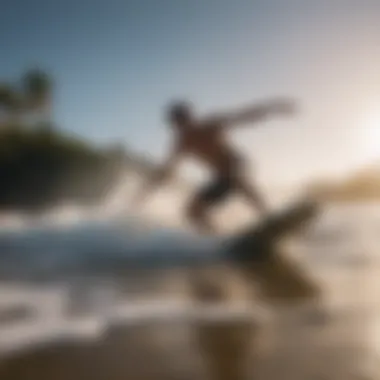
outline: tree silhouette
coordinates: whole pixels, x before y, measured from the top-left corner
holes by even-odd
[[[17,80],[0,82],[0,123],[1,127],[0,140],[0,211],[7,210],[40,211],[64,201],[77,202],[84,204],[93,204],[102,200],[123,172],[123,166],[129,158],[121,146],[105,148],[95,147],[76,136],[70,136],[54,128],[54,123],[51,117],[51,107],[53,92],[53,82],[49,75],[41,69],[31,69],[22,74]]]
[[[13,125],[18,122],[18,118],[20,109],[20,95],[12,85],[8,83],[0,83],[0,110],[3,116],[2,125]]]
[[[2,125],[10,127],[22,124],[20,118],[24,123],[28,116],[37,115],[43,118],[45,122],[51,122],[51,111],[52,91],[53,87],[51,78],[46,72],[40,69],[31,69],[23,74],[19,83],[4,82],[0,83],[0,107],[3,117]]]
[[[24,110],[27,112],[37,112],[45,118],[45,121],[51,121],[51,106],[53,85],[50,76],[44,71],[40,69],[32,69],[27,71],[22,78],[22,85],[24,101]]]

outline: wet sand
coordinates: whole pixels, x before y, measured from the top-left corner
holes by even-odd
[[[278,307],[268,308],[271,316],[262,321],[241,320],[211,328],[206,324],[177,322],[127,325],[121,321],[105,328],[102,335],[96,339],[86,340],[67,339],[63,342],[52,342],[26,349],[2,359],[0,363],[0,380],[7,380],[61,380],[91,379],[108,380],[130,379],[137,380],[228,379],[228,363],[233,355],[241,356],[243,368],[237,379],[288,380],[324,380],[377,379],[373,349],[369,343],[372,334],[371,321],[374,312],[370,302],[363,302],[365,273],[353,272],[339,283],[330,280],[327,287],[333,286],[336,292],[334,299],[339,300],[341,305],[331,309],[327,317],[318,316],[305,309]],[[139,282],[135,279],[126,282],[125,288],[131,293],[131,284],[139,298],[144,295],[158,299],[178,298],[187,299],[188,273],[175,271],[170,273],[158,273],[147,281],[142,275]],[[239,293],[239,284],[231,277],[224,285]],[[218,377],[211,377],[207,370],[220,364],[222,370]],[[206,356],[207,347],[214,347],[215,357]],[[244,364],[243,355],[248,355]]]

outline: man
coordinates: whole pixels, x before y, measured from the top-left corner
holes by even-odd
[[[168,120],[174,135],[174,140],[172,148],[166,161],[158,171],[152,176],[139,193],[135,205],[141,204],[149,192],[159,185],[172,174],[174,169],[180,158],[186,155],[194,158],[207,166],[213,174],[212,180],[198,191],[193,197],[189,203],[186,214],[191,223],[204,232],[210,233],[215,232],[208,217],[208,212],[211,206],[215,206],[226,200],[228,196],[236,191],[246,197],[250,204],[262,214],[266,213],[267,207],[255,185],[251,184],[245,172],[245,159],[233,149],[226,139],[225,132],[237,126],[261,121],[272,115],[281,114],[292,114],[294,110],[293,104],[286,100],[278,100],[254,106],[235,112],[217,115],[200,120],[196,119],[190,105],[185,102],[178,102],[170,105],[168,112]]]

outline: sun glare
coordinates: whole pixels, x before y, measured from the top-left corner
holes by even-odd
[[[365,118],[364,122],[362,126],[364,145],[368,158],[374,159],[376,158],[380,158],[380,108],[378,111],[374,111],[369,113]]]

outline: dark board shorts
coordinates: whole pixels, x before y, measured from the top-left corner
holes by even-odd
[[[228,159],[223,167],[223,172],[216,172],[212,180],[202,187],[200,189],[197,194],[197,198],[200,202],[208,204],[216,204],[223,201],[233,193],[237,191],[239,186],[239,180],[245,171],[245,159],[239,155],[234,154],[233,157],[229,156]]]
[[[237,179],[233,176],[216,176],[211,182],[207,184],[198,191],[197,197],[200,201],[209,204],[215,204],[223,201],[237,189]]]

